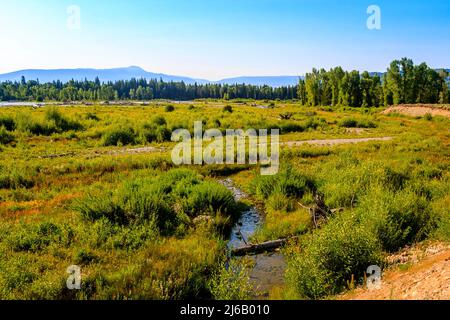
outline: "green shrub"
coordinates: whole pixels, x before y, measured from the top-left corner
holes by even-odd
[[[166,119],[162,116],[157,116],[152,119],[152,123],[158,126],[163,126],[167,125],[167,123]]]
[[[290,167],[288,167],[276,175],[270,176],[258,176],[252,183],[251,190],[259,199],[267,199],[271,195],[275,193],[289,197],[294,197],[301,198],[305,192],[309,190],[315,189],[315,184],[311,179],[299,173]]]
[[[352,118],[347,118],[343,120],[339,123],[340,128],[341,127],[350,128],[376,128],[377,126],[374,122],[366,119],[357,120]]]
[[[184,203],[184,209],[187,214],[192,217],[204,214],[214,215],[214,214],[219,212],[225,214],[234,214],[236,209],[235,204],[234,196],[226,187],[215,182],[206,181],[194,186],[189,190],[189,194]]]
[[[100,119],[95,113],[89,112],[85,115],[85,119],[87,120],[100,121]]]
[[[24,132],[28,132],[34,135],[43,135],[47,136],[55,133],[59,133],[74,130],[74,131],[83,129],[82,125],[78,122],[69,119],[65,117],[55,108],[51,108],[46,111],[44,121],[37,121],[33,119],[31,115],[22,112],[17,114],[15,120],[15,128],[19,131]]]
[[[45,118],[46,121],[51,123],[52,124],[56,127],[57,131],[64,132],[74,130],[81,130],[83,126],[79,123],[75,121],[68,119],[61,114],[56,108],[51,108],[46,111]],[[50,127],[52,126],[51,124]]]
[[[148,124],[144,124],[140,130],[139,128],[139,133],[141,141],[141,142],[145,143],[149,143],[156,142],[160,143],[171,140],[171,131],[164,125]]]
[[[286,211],[288,212],[293,210],[294,206],[292,199],[289,198],[285,195],[277,192],[275,193],[270,195],[270,196],[267,200],[266,205],[270,208],[275,211]]]
[[[358,210],[363,218],[368,224],[373,226],[383,246],[386,251],[393,252],[403,247],[425,239],[432,233],[436,226],[436,218],[431,209],[430,204],[424,197],[418,195],[410,189],[405,189],[398,192],[389,191],[380,187],[372,190],[366,196],[362,197]]]
[[[8,116],[1,116],[0,119],[0,127],[4,127],[5,129],[9,131],[13,131],[15,128],[15,122],[13,118]]]
[[[136,135],[134,131],[131,127],[127,126],[115,126],[105,132],[102,137],[102,142],[103,146],[110,146],[129,145],[135,143]]]
[[[175,111],[175,107],[172,105],[168,105],[166,106],[165,107],[165,112],[169,112],[167,113],[173,112]]]
[[[222,111],[225,113],[233,113],[233,109],[232,106],[228,105],[224,106]]]
[[[90,221],[95,221],[105,219],[113,223],[120,224],[126,224],[129,222],[127,218],[124,210],[119,203],[112,192],[105,193],[96,191],[89,193],[83,198],[75,202],[73,208],[74,210],[79,212],[84,219]]]
[[[374,265],[382,266],[381,246],[377,237],[371,228],[362,223],[358,223],[350,213],[345,213],[334,218],[322,229],[315,232],[313,236],[301,243],[302,250],[292,255],[289,261],[287,276],[288,285],[295,290],[299,297],[305,298],[316,299],[329,295],[338,293],[347,288],[353,279],[357,284],[362,282],[364,274],[369,266]]]
[[[48,222],[43,222],[36,225],[23,225],[7,239],[10,248],[11,248],[15,251],[25,251],[36,252],[44,249],[51,244],[54,243],[66,245],[70,244],[73,238],[73,232],[69,226],[61,226]]]
[[[7,131],[7,130],[4,126],[0,126],[0,144],[1,144],[5,145],[10,143],[14,141],[15,141],[15,139],[14,135],[13,135]]]
[[[214,299],[219,300],[245,300],[251,298],[253,287],[250,281],[249,271],[243,263],[237,260],[231,260],[228,265],[222,265],[212,276],[208,284],[211,293]]]
[[[280,129],[280,133],[285,134],[295,132],[302,132],[306,129],[305,128],[303,125],[293,122],[286,122],[288,123],[284,123],[276,127],[274,127]]]
[[[153,179],[139,179],[127,183],[119,190],[118,194],[120,197],[120,206],[122,207],[128,223],[142,224],[147,221],[154,221],[161,231],[173,230],[176,226],[177,215],[170,207],[170,203],[167,199],[167,195],[161,191]]]
[[[15,166],[11,168],[0,166],[0,168],[2,171],[0,174],[0,188],[7,189],[13,189],[15,190],[23,188],[29,188],[34,187],[35,183],[32,177],[36,173],[27,168]]]
[[[98,258],[92,251],[82,248],[76,251],[74,259],[75,264],[80,265],[87,265],[91,263],[94,263],[98,261]]]

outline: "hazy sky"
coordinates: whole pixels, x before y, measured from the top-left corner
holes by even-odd
[[[197,0],[0,0],[0,73],[31,68],[75,68],[82,67],[105,68],[137,65],[149,71],[203,78],[214,80],[225,77],[245,75],[302,75],[313,67],[332,67],[340,65],[347,69],[383,71],[391,60],[407,56],[418,62],[426,61],[431,67],[450,67],[450,1],[444,0]],[[366,25],[368,5],[377,4],[381,9],[381,30],[369,30]],[[76,4],[80,9],[80,31],[67,27],[76,15],[68,15],[67,7]]]

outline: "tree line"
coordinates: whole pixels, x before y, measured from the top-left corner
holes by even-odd
[[[297,97],[303,105],[316,106],[331,106],[374,107],[403,104],[428,103],[450,103],[449,96],[448,72],[444,70],[435,70],[428,67],[426,63],[415,65],[411,59],[404,58],[392,62],[385,74],[371,73],[366,71],[361,74],[357,71],[346,72],[340,66],[328,71],[315,69],[299,82]]]
[[[141,100],[164,99],[178,100],[211,99],[253,99],[257,100],[278,99],[283,100],[296,99],[297,91],[296,86],[290,86],[275,88],[268,86],[259,86],[240,84],[233,85],[221,84],[186,84],[182,82],[167,82],[160,80],[133,79],[102,83],[97,77],[94,81],[78,81],[72,80],[66,83],[59,81],[42,84],[37,80],[26,81],[23,76],[20,82],[6,82],[0,83],[0,101],[9,101],[13,100],[24,101],[62,101],[66,102],[87,100],[88,101]]]
[[[66,102],[77,101],[104,101],[168,99],[174,100],[219,99],[291,100],[298,99],[302,105],[317,106],[333,106],[374,107],[407,103],[450,103],[450,97],[447,71],[430,69],[425,63],[416,66],[411,59],[404,58],[392,62],[385,74],[354,71],[348,72],[339,67],[334,68],[328,71],[314,69],[303,78],[299,78],[299,86],[286,86],[274,88],[269,86],[260,86],[241,84],[230,85],[224,84],[187,84],[183,82],[165,82],[161,80],[134,79],[103,83],[97,78],[93,81],[78,81],[72,80],[66,83],[55,81],[51,83],[41,83],[37,80],[26,80],[23,76],[21,81],[9,81],[0,83],[0,101],[62,101]]]

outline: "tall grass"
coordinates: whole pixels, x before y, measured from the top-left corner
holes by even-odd
[[[88,194],[73,207],[83,218],[89,221],[97,221],[101,219],[106,219],[113,223],[121,225],[138,225],[152,220],[158,227],[163,234],[170,234],[183,227],[190,224],[192,219],[200,215],[211,215],[221,214],[232,216],[236,213],[236,205],[232,193],[223,186],[215,182],[201,180],[195,172],[183,169],[170,171],[155,178],[144,178],[134,179],[126,182],[114,192],[93,192]]]

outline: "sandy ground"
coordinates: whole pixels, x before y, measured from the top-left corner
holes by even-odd
[[[400,105],[389,108],[382,112],[382,114],[398,113],[410,116],[416,117],[423,116],[427,114],[431,114],[433,116],[442,116],[450,118],[450,109],[448,109],[448,106],[431,105],[421,104],[415,105]]]
[[[350,300],[450,300],[450,245],[439,245],[425,249],[427,250],[409,249],[405,250],[399,254],[389,257],[390,261],[402,264],[402,269],[398,264],[387,271],[383,275],[381,288],[373,290],[359,288],[349,293],[340,296],[339,299]]]

